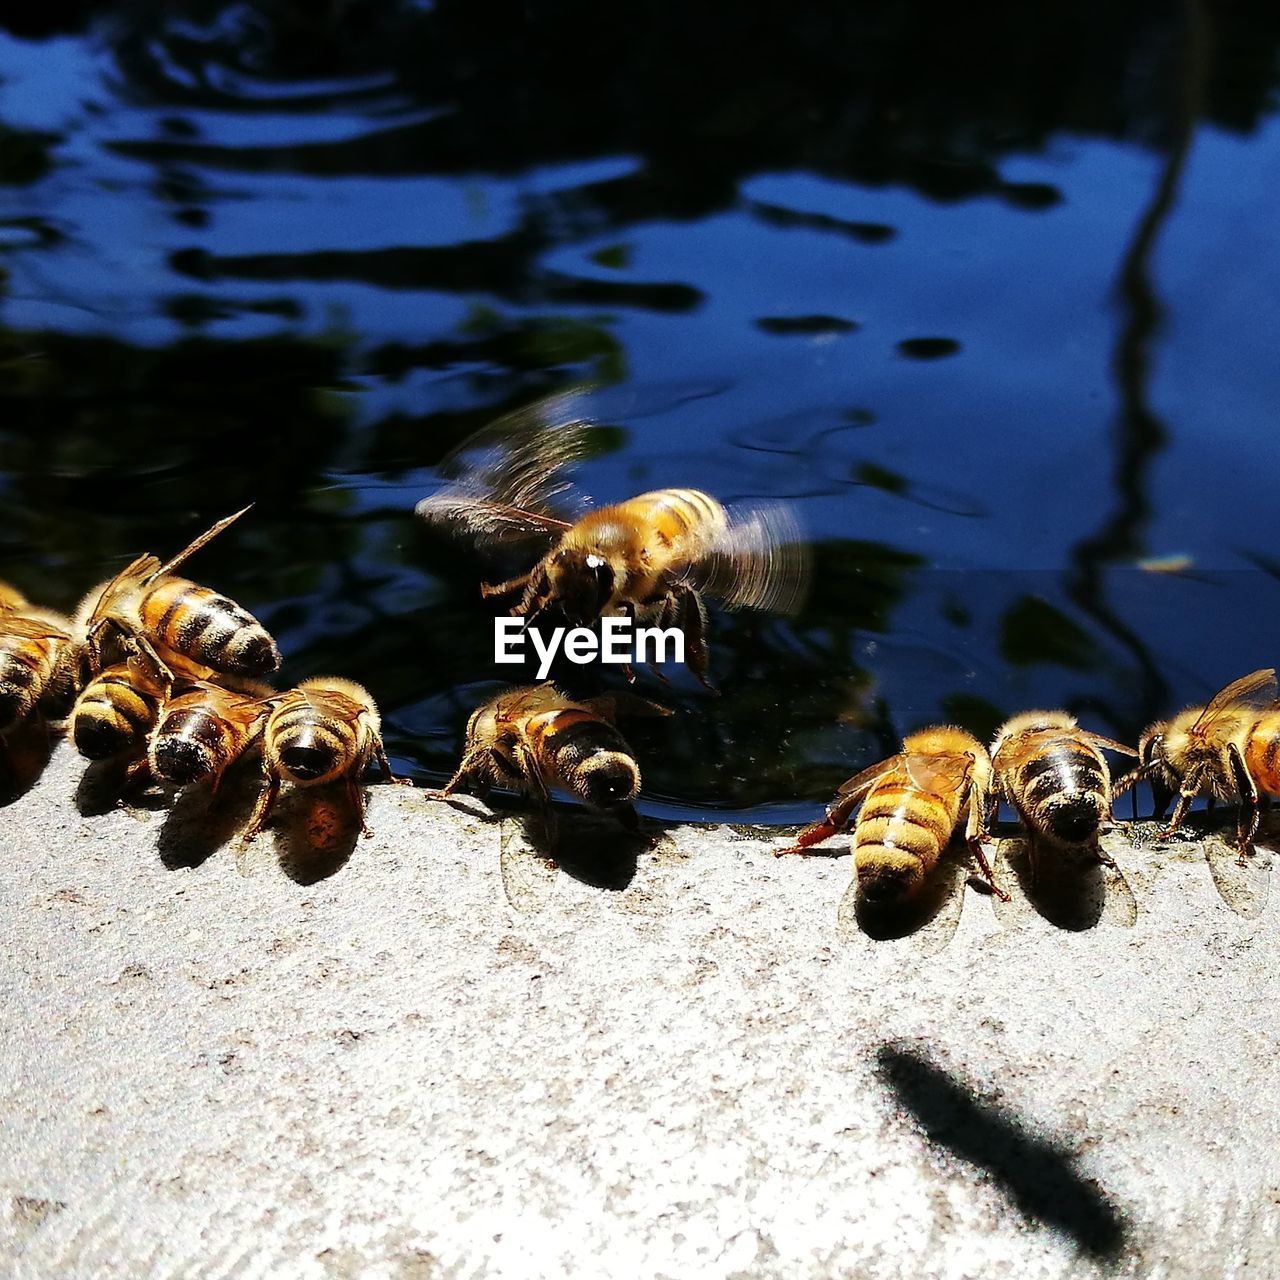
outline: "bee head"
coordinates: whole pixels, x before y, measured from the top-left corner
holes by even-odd
[[[1164,735],[1165,727],[1161,722],[1151,726],[1142,734],[1138,746],[1140,764],[1148,768],[1164,759]]]
[[[613,596],[615,575],[607,560],[588,548],[566,547],[555,552],[548,567],[549,595],[571,626],[589,626],[597,620]]]
[[[921,865],[917,859],[896,857],[879,857],[869,864],[859,868],[857,873],[859,895],[872,906],[886,906],[904,901],[916,892],[923,880]]]
[[[592,806],[601,809],[608,809],[627,802],[634,798],[639,788],[639,775],[634,761],[620,752],[601,752],[581,766],[577,772],[578,788],[583,799]]]

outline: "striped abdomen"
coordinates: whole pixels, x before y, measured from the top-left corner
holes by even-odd
[[[1272,711],[1261,716],[1251,730],[1244,753],[1246,768],[1260,791],[1273,795],[1280,795],[1280,712]]]
[[[160,691],[137,679],[127,663],[120,663],[106,669],[86,686],[76,703],[71,718],[73,740],[81,754],[92,760],[106,759],[142,744],[159,719],[162,703]]]
[[[180,654],[217,671],[244,676],[264,676],[279,670],[280,655],[273,639],[255,618],[229,598],[184,579],[167,576],[146,592],[140,604],[140,620],[144,632]]]
[[[0,625],[0,734],[13,729],[33,711],[59,666],[67,642],[65,638],[6,635]]]
[[[152,737],[149,752],[152,771],[157,777],[177,785],[184,785],[221,774],[249,744],[248,725],[224,715],[217,693],[194,692],[182,695],[172,701]]]
[[[1066,733],[1046,734],[1027,748],[1027,758],[1011,770],[1007,780],[1010,798],[1029,824],[1038,830],[1066,844],[1084,844],[1092,839],[1110,810],[1111,799],[1109,775],[1104,759],[1092,745]]]
[[[265,735],[267,756],[277,763],[281,775],[286,779],[303,785],[328,781],[349,770],[360,758],[364,749],[364,732],[358,719],[335,716],[316,705],[303,693],[298,693],[273,711],[267,723]]]
[[[653,529],[673,548],[684,543],[691,537],[700,540],[716,533],[726,527],[727,519],[723,506],[708,494],[695,489],[664,489],[639,495],[611,509],[620,516]]]
[[[864,800],[855,825],[853,846],[856,873],[863,892],[872,898],[898,896],[916,887],[936,864],[955,827],[960,807],[959,791],[937,794],[914,785],[903,767],[890,770],[874,784]]]
[[[640,786],[639,770],[628,746],[617,730],[592,712],[582,708],[571,707],[538,714],[525,723],[524,732],[548,782],[559,782],[592,807],[607,808],[633,799]]]

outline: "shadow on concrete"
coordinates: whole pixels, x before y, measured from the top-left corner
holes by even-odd
[[[971,1086],[957,1079],[919,1051],[902,1045],[884,1044],[876,1050],[877,1072],[899,1101],[915,1117],[929,1141],[988,1173],[1026,1217],[1068,1236],[1086,1253],[1097,1260],[1116,1260],[1121,1256],[1127,1236],[1123,1215],[1104,1190],[1075,1172],[1072,1153],[1062,1146],[1034,1135],[1019,1118],[991,1101],[976,1096]]]
[[[32,716],[0,739],[0,809],[13,803],[33,788],[43,774],[52,754],[55,738],[46,722],[36,716]]]
[[[895,903],[875,903],[859,893],[856,877],[848,885],[837,911],[838,934],[842,941],[851,941],[860,932],[876,942],[912,938],[914,953],[929,955],[941,951],[953,936],[963,909],[967,870],[963,857],[950,848],[943,855],[918,894],[907,900]]]
[[[206,781],[187,786],[178,793],[158,834],[157,850],[164,866],[171,870],[197,868],[214,854],[228,845],[246,826],[260,785],[260,765],[256,760],[248,767],[241,760],[227,770],[216,795],[211,795],[211,785]]]
[[[296,883],[310,885],[330,877],[342,869],[351,858],[361,834],[360,820],[350,801],[345,782],[306,787],[293,786],[283,792],[271,818],[272,834],[276,856],[283,872]]]

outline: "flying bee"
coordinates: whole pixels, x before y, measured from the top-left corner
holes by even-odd
[[[212,777],[215,795],[226,770],[255,744],[263,732],[269,709],[267,699],[272,692],[265,686],[239,693],[207,682],[194,682],[167,702],[162,717],[152,732],[147,749],[151,775],[180,787]]]
[[[407,784],[409,780],[394,778],[380,734],[381,720],[374,699],[361,685],[336,677],[306,679],[294,689],[268,699],[272,705],[263,730],[263,751],[267,780],[243,838],[252,840],[265,823],[277,799],[282,781],[308,786],[344,779],[352,811],[358,818],[365,837],[369,835],[360,780],[371,759],[376,759],[386,781]]]
[[[1102,751],[1112,751],[1131,756],[1138,754],[1132,748],[1080,728],[1073,717],[1064,712],[1038,710],[1015,715],[998,730],[991,751],[998,794],[1014,808],[1028,833],[1028,853],[1033,879],[1036,871],[1037,840],[1042,837],[1055,846],[1087,846],[1101,863],[1114,865],[1098,844],[1100,827],[1111,822],[1113,794],[1109,769]]]
[[[522,544],[540,556],[528,571],[507,581],[480,588],[485,597],[517,596],[510,613],[533,625],[549,612],[571,627],[590,626],[603,617],[621,617],[685,633],[687,666],[708,688],[705,595],[725,605],[789,613],[799,608],[808,580],[808,551],[788,510],[777,505],[733,512],[705,492],[687,488],[660,489],[569,519],[558,499],[569,487],[556,477],[567,463],[586,454],[592,424],[579,420],[549,422],[546,404],[502,419],[466,444],[441,466],[455,481],[416,504],[416,514],[428,524],[470,537],[483,548]]]
[[[801,832],[795,845],[774,851],[777,856],[802,853],[843,829],[856,809],[853,846],[855,877],[861,894],[877,905],[904,902],[919,893],[961,820],[965,818],[965,841],[991,891],[1004,900],[1008,895],[997,885],[981,845],[986,837],[985,819],[993,767],[985,747],[964,730],[950,726],[923,729],[904,738],[901,752],[860,772],[841,786],[824,819]]]
[[[77,699],[70,718],[71,736],[80,754],[95,762],[135,752],[145,759],[148,737],[158,722],[172,686],[171,677],[139,653],[122,662],[108,667],[86,685]]]
[[[39,708],[58,716],[65,713],[68,695],[72,688],[75,647],[71,620],[53,611],[32,607],[24,603],[0,613],[0,734],[8,733]]]
[[[1166,839],[1179,829],[1193,800],[1201,794],[1226,802],[1242,797],[1243,803],[1237,830],[1238,850],[1242,859],[1254,842],[1260,818],[1259,795],[1280,796],[1280,705],[1276,702],[1277,684],[1275,669],[1261,669],[1232,682],[1204,705],[1187,708],[1169,720],[1148,726],[1139,740],[1139,765],[1116,784],[1119,795],[1144,778],[1178,798],[1170,823],[1157,834]]]
[[[151,661],[163,666],[173,666],[170,657],[200,666],[206,671],[246,677],[264,676],[277,671],[281,659],[274,641],[258,621],[236,603],[208,588],[172,574],[176,568],[247,511],[247,507],[213,525],[164,565],[153,555],[141,555],[109,581],[93,589],[81,604],[79,616],[84,628],[90,671],[101,670],[104,641],[115,639],[126,650],[143,649]]]

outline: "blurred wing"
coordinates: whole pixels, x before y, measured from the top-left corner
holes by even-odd
[[[518,912],[525,915],[535,915],[546,905],[556,884],[558,869],[556,862],[537,849],[531,840],[525,822],[515,818],[503,818],[500,828],[500,871],[505,894],[511,906]]]
[[[920,790],[935,794],[962,790],[966,784],[974,763],[972,755],[965,753],[917,753],[906,756],[906,771],[913,785]]]
[[[336,690],[308,690],[308,698],[323,711],[334,719],[348,721],[355,721],[365,709],[361,704]]]
[[[1233,682],[1220,691],[1207,705],[1191,729],[1192,733],[1205,732],[1216,718],[1229,709],[1242,705],[1247,706],[1265,707],[1275,702],[1277,693],[1276,673],[1274,669],[1260,669]]]
[[[422,499],[415,508],[416,514],[433,527],[492,546],[541,538],[547,544],[572,524],[559,517],[578,505],[567,497],[571,485],[561,474],[567,466],[589,455],[594,423],[571,416],[572,398],[564,396],[542,401],[497,420],[462,444],[440,464],[438,471],[444,483],[438,491]]]
[[[1092,746],[1100,750],[1110,751],[1130,756],[1137,757],[1139,752],[1134,748],[1097,734],[1082,731],[1082,736],[1088,740]]]
[[[675,580],[730,607],[746,607],[787,615],[797,612],[807,596],[810,574],[810,551],[799,525],[787,507],[773,505],[731,512],[729,524],[702,549],[695,559],[678,569]]]

